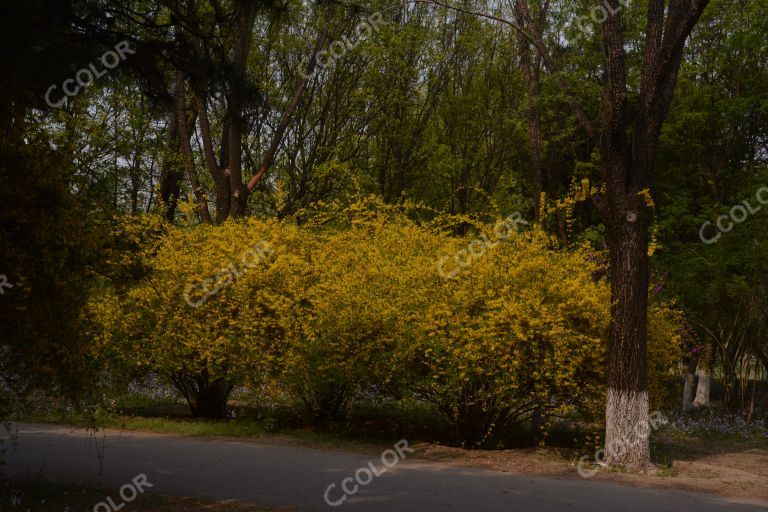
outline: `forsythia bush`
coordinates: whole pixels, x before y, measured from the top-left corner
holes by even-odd
[[[421,379],[417,384],[420,394],[435,402],[453,423],[461,440],[470,446],[488,446],[505,425],[528,418],[533,413],[567,413],[594,406],[604,382],[605,350],[603,335],[607,327],[609,300],[606,284],[592,280],[592,266],[580,253],[553,250],[545,235],[535,230],[499,242],[437,290],[436,300],[422,324],[424,336],[415,341],[415,353],[422,366]]]
[[[343,227],[316,231],[311,264],[312,279],[305,285],[310,306],[303,321],[305,337],[290,340],[282,361],[282,379],[317,417],[337,418],[345,414],[352,401],[360,392],[392,387],[391,383],[398,380],[401,369],[393,363],[394,353],[419,334],[416,328],[419,315],[432,300],[431,293],[437,281],[434,268],[439,238],[409,222],[394,222],[385,215],[357,222]]]
[[[682,359],[682,343],[681,326],[686,325],[683,313],[674,303],[660,302],[651,299],[648,311],[648,375],[649,397],[651,410],[675,408],[677,404],[677,385],[678,375],[674,370]]]
[[[287,338],[295,337],[293,318],[301,317],[293,311],[302,305],[308,257],[303,254],[303,233],[288,224],[250,220],[246,222],[230,222],[218,227],[201,226],[169,229],[155,253],[146,263],[150,270],[147,276],[124,294],[108,293],[94,301],[93,307],[103,326],[99,350],[110,360],[165,374],[188,400],[193,414],[203,416],[222,416],[227,398],[234,385],[245,382],[254,384],[260,382],[276,364],[276,356]]]
[[[439,216],[425,222],[412,208],[387,206],[373,197],[345,207],[331,204],[290,221],[246,220],[217,226],[166,227],[163,236],[142,258],[143,277],[126,290],[116,287],[92,297],[91,318],[98,320],[97,354],[118,366],[164,373],[185,396],[194,414],[222,416],[230,390],[237,384],[258,384],[267,379],[288,391],[317,417],[341,417],[360,394],[417,397],[434,403],[454,427],[459,442],[472,447],[492,445],[504,426],[550,415],[593,418],[602,408],[606,378],[606,337],[610,304],[608,283],[595,279],[595,264],[582,249],[559,251],[538,228],[521,231],[459,219],[473,231],[462,238],[450,234],[452,220]],[[679,339],[673,334],[681,320],[673,306],[655,303],[649,314],[649,373],[653,398],[664,392],[660,383],[677,361]]]

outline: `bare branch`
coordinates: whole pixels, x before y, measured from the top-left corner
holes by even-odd
[[[510,26],[520,34],[529,40],[536,49],[549,73],[555,80],[560,90],[566,97],[572,112],[590,138],[594,137],[596,132],[593,124],[585,112],[578,104],[574,94],[564,79],[559,73],[559,68],[549,52],[543,39],[527,31],[516,22],[505,18],[457,6],[438,0],[409,0],[401,4],[383,10],[382,12],[414,3],[429,3],[459,12],[492,20]]]

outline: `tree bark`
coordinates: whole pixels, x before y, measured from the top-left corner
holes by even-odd
[[[710,407],[710,374],[706,367],[699,368],[698,377],[698,382],[695,399],[693,401],[692,406],[693,408],[702,407]]]
[[[650,466],[647,377],[647,300],[648,278],[647,227],[645,219],[629,213],[609,228],[609,250],[611,257],[611,294],[612,298],[609,355],[609,379],[606,409],[606,455],[609,464],[641,470]]]
[[[692,404],[693,408],[710,406],[710,389],[711,377],[709,371],[712,361],[713,349],[713,345],[712,341],[708,341],[703,354],[699,361],[700,365],[698,373],[698,382],[696,390],[696,394]]]
[[[533,192],[534,218],[539,222],[541,210],[541,196],[544,189],[541,148],[541,124],[538,104],[541,90],[540,81],[540,67],[541,57],[537,52],[534,59],[531,54],[531,44],[527,37],[518,31],[517,35],[518,51],[523,82],[527,92],[527,108],[528,145],[531,162],[531,175]],[[516,0],[515,7],[516,22],[521,28],[531,25],[527,0]],[[543,19],[547,11],[539,6],[537,20],[533,25],[530,32],[535,37],[541,39]]]
[[[175,111],[175,106],[171,111],[168,117],[168,124],[166,130],[166,135],[167,153],[162,162],[161,174],[159,184],[158,198],[156,207],[161,208],[164,216],[168,222],[173,223],[180,193],[180,185],[184,173],[179,171],[174,157],[178,154],[179,147],[178,134]]]
[[[682,399],[682,409],[684,412],[691,409],[693,400],[695,381],[695,374],[698,358],[692,355],[691,355],[686,366],[685,380]]]
[[[682,410],[685,412],[689,411],[692,407],[695,381],[695,373],[686,371],[682,401]]]
[[[217,162],[215,157],[205,95],[201,90],[195,89],[195,96],[196,107],[200,124],[200,128],[204,157],[205,162],[214,184],[216,191],[216,199],[215,203],[216,211],[216,222],[221,223],[230,215],[231,201],[231,193],[229,176]]]

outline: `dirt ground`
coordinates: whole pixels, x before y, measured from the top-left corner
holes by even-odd
[[[661,462],[654,471],[644,475],[601,470],[592,479],[603,481],[610,481],[635,486],[682,489],[704,492],[710,492],[745,499],[768,500],[768,449],[763,439],[756,443],[752,440],[707,442],[702,440],[684,440],[667,437],[658,439],[654,446],[655,458]],[[496,451],[466,450],[428,444],[415,445],[420,458],[461,466],[482,467],[505,472],[533,474],[571,478],[582,478],[577,471],[579,456],[575,451],[550,448],[517,449]]]

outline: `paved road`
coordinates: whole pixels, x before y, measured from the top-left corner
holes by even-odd
[[[768,510],[768,503],[747,502],[691,492],[636,488],[582,479],[560,479],[511,474],[471,468],[460,468],[404,459],[335,508],[326,504],[323,496],[329,485],[336,483],[328,497],[332,502],[342,497],[341,482],[372,461],[374,470],[380,472],[384,466],[380,457],[267,443],[243,442],[113,431],[108,433],[103,467],[104,485],[116,489],[143,473],[154,486],[151,490],[160,494],[240,500],[257,504],[293,508],[300,512],[338,511],[349,512],[410,512],[459,511],[463,512],[560,511],[576,512],[621,511],[677,512],[688,510],[699,512],[745,512]],[[93,443],[82,430],[73,431],[65,427],[25,424],[20,426],[19,447],[6,455],[8,464],[4,470],[19,474],[39,470],[56,478],[72,482],[91,482],[97,473],[98,461]],[[360,480],[367,481],[369,474],[362,470]],[[389,464],[395,459],[390,452],[385,459]],[[355,483],[347,481],[347,488],[354,490]]]

